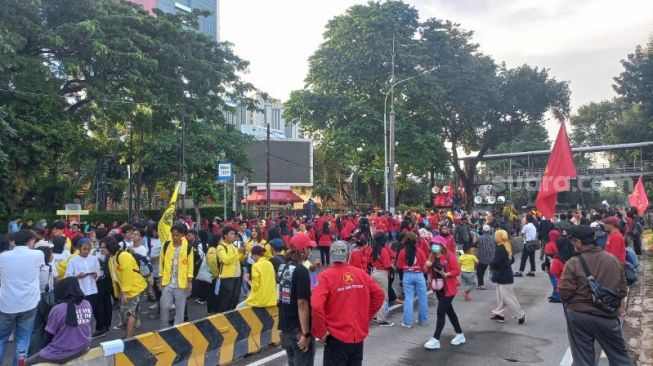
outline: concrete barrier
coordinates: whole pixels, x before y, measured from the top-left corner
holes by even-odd
[[[85,355],[66,364],[72,366],[151,366],[174,365],[205,366],[226,365],[240,359],[249,354],[256,353],[269,346],[280,342],[277,326],[278,322],[278,307],[267,308],[243,308],[221,314],[214,315],[157,331],[145,333],[124,341],[124,351],[111,356],[104,356],[101,347],[92,349]]]

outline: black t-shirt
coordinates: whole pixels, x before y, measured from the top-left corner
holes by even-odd
[[[280,266],[278,274],[280,291],[279,298],[279,320],[278,329],[283,332],[288,333],[301,328],[299,318],[297,301],[302,299],[309,301],[309,310],[310,306],[311,288],[309,271],[301,264],[294,262],[289,262]],[[310,312],[309,314],[309,322],[310,320]]]

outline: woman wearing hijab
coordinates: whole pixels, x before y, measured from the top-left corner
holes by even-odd
[[[440,235],[431,247],[431,252],[425,266],[429,272],[430,281],[438,299],[436,327],[434,334],[424,345],[425,348],[432,350],[440,348],[440,337],[445,324],[446,318],[448,317],[456,333],[455,337],[452,339],[451,344],[455,346],[467,343],[462,330],[456,313],[453,306],[453,301],[458,289],[458,282],[457,278],[460,273],[460,265],[456,256],[455,252],[449,252],[445,246],[446,240]]]
[[[519,319],[519,324],[524,324],[526,316],[514,294],[513,287],[514,279],[511,266],[514,261],[510,240],[507,231],[500,229],[495,234],[495,240],[497,244],[494,257],[490,266],[492,272],[492,281],[497,283],[496,291],[498,304],[497,308],[492,311],[494,315],[491,319],[501,323],[505,322],[504,314],[506,311],[514,318]]]
[[[26,363],[27,366],[42,363],[53,363],[62,364],[80,356],[87,352],[91,341],[92,308],[89,302],[85,299],[78,280],[74,277],[67,277],[55,284],[54,291],[55,305],[50,312],[46,329],[47,333],[52,336],[52,341],[37,353],[29,358]]]

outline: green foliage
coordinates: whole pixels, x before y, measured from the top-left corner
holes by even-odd
[[[653,140],[653,38],[645,47],[639,46],[621,62],[624,69],[615,79],[614,89],[618,94],[617,98],[596,103],[590,103],[581,107],[571,121],[573,128],[572,139],[575,144],[586,146],[593,145],[640,142]],[[643,149],[641,158],[638,151],[611,153],[611,159],[620,162],[636,159],[653,160],[653,149]]]
[[[253,101],[243,96],[254,88],[237,76],[247,70],[248,64],[233,53],[231,44],[214,42],[204,35],[186,28],[197,26],[197,17],[204,13],[178,14],[158,13],[152,17],[139,6],[119,0],[6,0],[0,11],[0,217],[32,208],[41,209],[59,207],[74,198],[78,189],[95,185],[97,165],[106,159],[108,165],[109,197],[115,201],[121,200],[125,189],[126,171],[125,163],[132,160],[136,191],[140,192],[143,185],[151,190],[180,179],[181,120],[187,122],[187,163],[191,194],[197,197],[212,193],[209,185],[214,181],[215,161],[220,156],[228,157],[242,172],[251,169],[244,150],[246,137],[224,124],[223,111],[230,109],[228,102],[242,102],[251,107]]]
[[[338,149],[343,159],[357,168],[363,181],[367,182],[375,203],[380,203],[380,185],[383,181],[383,110],[385,94],[393,83],[389,80],[393,37],[395,41],[396,57],[395,81],[403,81],[395,87],[396,133],[396,160],[402,177],[412,176],[423,177],[430,173],[448,173],[447,165],[453,165],[459,177],[470,192],[477,163],[484,154],[504,143],[509,143],[526,124],[542,124],[545,113],[551,110],[558,118],[569,112],[569,90],[566,83],[551,78],[547,70],[526,65],[511,69],[503,65],[497,66],[490,57],[481,53],[478,45],[472,42],[472,33],[449,21],[430,19],[420,23],[415,9],[398,0],[354,6],[327,24],[323,42],[311,58],[305,89],[292,92],[286,111],[286,119],[301,120],[307,131],[319,142]],[[477,158],[466,172],[461,169],[457,162],[458,149],[477,152]],[[444,146],[445,140],[453,145],[451,156]]]

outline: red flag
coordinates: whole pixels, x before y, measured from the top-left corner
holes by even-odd
[[[558,192],[569,190],[569,178],[578,176],[572,157],[571,149],[564,121],[561,121],[561,125],[543,175],[538,194],[535,202],[538,210],[546,217],[550,219],[554,215]]]
[[[449,190],[448,196],[452,198],[455,194],[456,190],[455,192],[454,186],[451,181],[450,179],[448,182]]]
[[[640,176],[635,186],[633,191],[630,196],[629,200],[631,207],[637,207],[639,216],[642,216],[646,210],[649,204],[648,198],[644,187],[643,180],[642,176]]]

